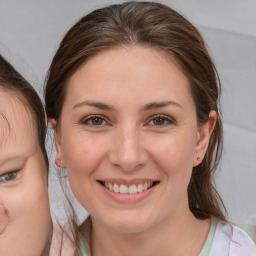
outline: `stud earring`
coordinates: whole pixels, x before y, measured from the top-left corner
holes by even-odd
[[[197,161],[200,161],[201,160],[200,157],[197,157]]]

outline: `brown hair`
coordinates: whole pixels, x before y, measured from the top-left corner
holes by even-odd
[[[45,147],[46,125],[46,120],[42,103],[38,95],[31,85],[16,71],[10,63],[8,63],[0,54],[0,88],[10,91],[17,92],[17,96],[24,102],[24,104],[28,106],[28,108],[32,115],[36,124],[38,137],[38,141],[48,167],[48,159]]]
[[[62,108],[69,79],[79,68],[86,61],[95,54],[106,49],[123,46],[131,46],[135,45],[155,48],[165,52],[177,59],[190,81],[192,93],[196,106],[198,123],[202,124],[208,121],[210,111],[215,110],[218,115],[217,123],[210,139],[209,147],[201,164],[193,168],[192,177],[188,189],[189,205],[190,209],[197,218],[204,219],[212,215],[222,220],[226,220],[225,215],[226,210],[220,197],[215,188],[213,177],[222,152],[222,123],[218,106],[220,90],[219,78],[213,62],[209,55],[204,42],[198,30],[181,15],[172,9],[162,4],[150,2],[137,2],[133,1],[102,8],[94,11],[80,19],[65,35],[51,63],[46,81],[45,93],[46,111],[48,118],[52,118],[58,121],[61,115]]]

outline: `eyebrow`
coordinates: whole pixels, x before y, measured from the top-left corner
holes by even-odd
[[[178,103],[174,101],[164,101],[162,102],[155,102],[149,103],[142,107],[141,110],[144,111],[150,110],[152,109],[161,108],[172,105],[173,106],[175,106],[179,108],[183,109],[183,106]]]
[[[102,102],[94,101],[90,101],[86,100],[86,101],[81,102],[74,105],[72,109],[74,109],[73,110],[83,106],[90,106],[103,110],[115,111],[115,107],[111,105],[106,104]],[[178,103],[174,101],[164,101],[162,102],[152,102],[145,105],[141,107],[141,111],[147,111],[152,109],[161,108],[171,105],[183,109],[183,106]]]
[[[74,105],[72,109],[74,109],[84,106],[90,106],[103,110],[108,110],[112,111],[116,109],[112,106],[101,102],[94,101],[90,101],[86,100],[86,101],[81,102]]]

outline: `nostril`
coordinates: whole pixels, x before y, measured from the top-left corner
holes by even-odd
[[[9,218],[7,209],[5,207],[1,202],[0,204],[0,236],[3,233],[9,222]]]

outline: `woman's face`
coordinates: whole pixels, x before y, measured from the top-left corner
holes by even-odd
[[[41,255],[46,241],[50,225],[50,218],[47,185],[47,167],[38,142],[36,127],[29,111],[14,93],[6,91],[0,91],[0,187],[0,255],[28,255],[30,256]]]
[[[181,217],[189,212],[187,190],[193,167],[199,164],[205,153],[214,117],[205,125],[198,128],[195,104],[191,94],[189,81],[180,68],[174,58],[169,57],[163,52],[149,48],[137,47],[117,48],[104,51],[94,56],[85,63],[70,79],[56,136],[57,151],[56,164],[63,168],[67,168],[71,187],[77,199],[97,223],[102,224],[120,232],[139,232],[165,221]]]

